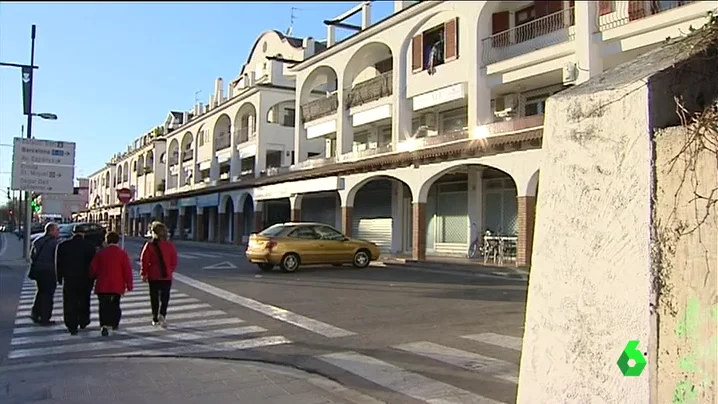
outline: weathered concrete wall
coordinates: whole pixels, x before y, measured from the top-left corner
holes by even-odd
[[[656,247],[660,258],[657,263],[657,276],[661,293],[658,306],[657,403],[717,403],[716,386],[718,379],[718,258],[718,190],[718,157],[715,152],[697,149],[698,141],[691,147],[685,147],[690,138],[688,131],[681,126],[661,130],[656,136],[656,180],[657,186],[654,222],[658,233]]]
[[[518,403],[649,403],[649,370],[638,377],[623,377],[616,363],[628,340],[640,340],[639,349],[647,349],[652,329],[650,306],[652,299],[651,237],[652,147],[650,142],[648,88],[643,80],[632,84],[615,86],[613,90],[592,89],[588,85],[579,95],[555,96],[548,100],[543,143],[544,160],[541,166],[541,184],[537,197],[532,273],[529,285],[518,397]]]

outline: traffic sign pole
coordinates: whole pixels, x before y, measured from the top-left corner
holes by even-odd
[[[30,68],[28,69],[22,69],[28,71],[23,71],[23,79],[24,89],[27,88],[27,96],[25,106],[27,117],[27,138],[32,139],[32,101],[34,68]],[[30,192],[25,191],[25,207],[26,211],[25,224],[25,236],[23,239],[23,257],[29,260],[30,256],[30,241],[31,233],[32,213],[30,207]],[[31,31],[31,47],[30,66],[34,66],[36,30],[36,26],[32,24]]]
[[[122,203],[121,220],[121,246],[124,250],[125,240],[126,212],[126,208],[127,204],[131,201],[133,193],[131,189],[127,188],[121,188],[116,191],[118,200]]]
[[[122,249],[124,249],[125,243],[125,230],[126,210],[126,204],[123,204],[121,214],[121,224],[120,228],[121,236],[121,245]]]

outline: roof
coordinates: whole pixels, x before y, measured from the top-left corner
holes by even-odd
[[[303,47],[304,40],[302,38],[292,37],[287,36],[277,30],[268,30],[259,35],[247,56],[247,60],[240,70],[239,77],[243,74],[246,67],[249,63],[254,52],[264,36],[269,33],[273,33],[277,35],[281,40],[287,42],[293,47],[299,49]],[[237,78],[231,81],[230,85],[235,85],[239,78]]]
[[[601,91],[608,91],[618,89],[653,76],[710,49],[714,52],[718,51],[718,23],[712,22],[685,37],[669,40],[655,49],[639,56],[616,67],[590,79],[584,83],[567,89],[551,97],[557,99],[567,97],[583,96]]]

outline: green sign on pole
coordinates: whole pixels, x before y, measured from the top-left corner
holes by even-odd
[[[34,212],[38,212],[40,209],[40,205],[35,201],[31,201],[31,207],[33,211]]]
[[[639,342],[638,340],[629,340],[617,362],[619,368],[624,376],[632,377],[641,375],[647,363],[645,356],[641,351],[637,349]]]

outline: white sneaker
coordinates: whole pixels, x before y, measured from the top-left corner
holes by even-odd
[[[162,328],[167,328],[167,322],[164,316],[163,315],[159,315],[158,318],[159,323]]]

